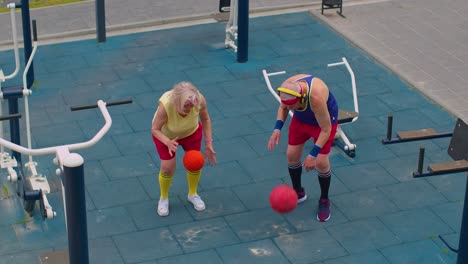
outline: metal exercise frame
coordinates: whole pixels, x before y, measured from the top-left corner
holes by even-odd
[[[341,125],[343,125],[355,122],[359,116],[359,109],[357,96],[357,92],[354,73],[346,58],[343,57],[341,62],[334,63],[326,65],[329,67],[334,67],[338,66],[345,65],[349,73],[351,78],[351,82],[353,93],[354,113],[347,111],[340,111],[343,113],[349,114],[349,119],[347,116],[340,121],[340,126],[338,126],[337,133],[335,138],[341,140],[335,141],[336,145],[340,147],[349,157],[355,157],[356,145],[351,143],[348,138],[344,132],[341,128]],[[287,73],[284,71],[269,73],[265,70],[263,70],[262,73],[268,88],[272,95],[281,103],[278,93],[273,89],[269,78],[270,76],[281,75]],[[290,110],[289,114],[292,118],[293,112]]]
[[[36,149],[26,148],[1,138],[0,139],[0,145],[25,155],[36,156],[51,154],[55,154],[56,156],[53,161],[59,168],[55,171],[62,179],[64,205],[68,238],[69,264],[88,264],[89,260],[86,211],[84,178],[84,160],[79,154],[70,152],[77,150],[88,148],[98,143],[108,131],[112,124],[112,120],[106,106],[124,104],[133,102],[130,100],[126,100],[110,102],[106,103],[100,100],[94,105],[83,106],[74,108],[71,110],[80,110],[98,107],[106,122],[93,138],[85,142],[42,148]]]

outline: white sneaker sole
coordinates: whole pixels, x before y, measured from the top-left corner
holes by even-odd
[[[307,195],[305,193],[305,196],[300,199],[299,198],[297,202],[298,204],[303,202],[307,199]]]

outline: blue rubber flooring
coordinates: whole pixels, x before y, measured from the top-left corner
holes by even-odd
[[[426,146],[426,164],[451,160],[447,153],[449,138],[391,145],[381,145],[386,133],[387,114],[394,115],[394,131],[431,127],[438,131],[453,131],[455,120],[386,69],[305,12],[250,19],[249,62],[236,63],[236,54],[224,48],[224,22],[111,37],[102,45],[93,40],[40,46],[34,64],[37,81],[31,99],[33,145],[37,148],[88,140],[104,123],[97,110],[69,112],[70,105],[94,103],[99,99],[108,100],[132,98],[135,103],[109,108],[114,124],[103,140],[93,147],[79,152],[84,157],[90,262],[100,264],[225,263],[290,263],[351,264],[455,263],[457,257],[438,239],[440,234],[455,246],[458,242],[466,179],[463,173],[418,179],[411,176],[417,165],[419,146]],[[332,150],[331,159],[333,170],[331,190],[332,218],[327,223],[319,223],[315,216],[319,191],[316,172],[303,173],[303,180],[309,199],[289,214],[279,215],[270,210],[268,198],[271,188],[289,181],[286,158],[287,130],[283,133],[281,144],[272,152],[267,151],[267,143],[274,124],[278,103],[268,90],[261,72],[264,68],[269,72],[287,70],[287,74],[310,73],[325,81],[343,109],[353,109],[350,77],[345,67],[327,68],[327,64],[341,61],[343,56],[348,60],[355,74],[359,98],[360,118],[342,128],[357,148],[355,159],[348,157],[335,145]],[[151,137],[150,129],[158,98],[176,82],[192,81],[206,97],[213,124],[214,144],[219,165],[204,168],[199,190],[207,205],[206,212],[197,212],[186,202],[187,184],[181,161],[182,152],[178,151],[178,167],[170,193],[170,217],[160,218],[156,212],[159,190],[157,176],[159,161]],[[49,199],[57,214],[55,219],[42,221],[37,213],[31,218],[26,215],[3,169],[0,181],[3,187],[0,203],[0,264],[38,263],[39,254],[67,248],[67,241],[60,183],[50,156],[35,158],[40,173],[47,174],[52,190]],[[0,52],[0,63],[6,73],[12,71],[12,52]],[[270,77],[274,87],[279,85],[286,75]],[[18,77],[5,85],[22,84]]]

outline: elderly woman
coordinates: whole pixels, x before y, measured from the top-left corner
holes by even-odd
[[[152,137],[161,161],[159,174],[160,198],[158,205],[158,214],[166,217],[169,213],[169,203],[168,196],[169,190],[176,167],[176,151],[179,145],[186,151],[193,150],[200,150],[202,138],[204,135],[205,145],[205,149],[204,153],[205,157],[211,165],[216,164],[215,152],[212,143],[212,135],[211,122],[207,107],[206,100],[193,84],[188,82],[180,82],[173,87],[173,89],[164,93],[159,100],[159,105],[152,122]],[[196,171],[187,171],[188,191],[188,201],[193,204],[195,210],[200,211],[205,210],[205,204],[197,193],[197,189],[201,174],[201,170]]]

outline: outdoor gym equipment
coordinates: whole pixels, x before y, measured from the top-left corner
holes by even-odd
[[[78,153],[72,153],[72,151],[89,148],[99,142],[108,131],[112,124],[112,120],[106,106],[117,105],[131,103],[133,100],[126,100],[110,102],[104,102],[100,99],[96,104],[76,107],[72,107],[72,111],[94,108],[98,107],[104,117],[105,123],[91,140],[84,142],[57,146],[35,149],[23,147],[1,138],[0,139],[0,145],[25,155],[36,156],[52,154],[57,156],[52,160],[58,167],[56,174],[61,177],[62,182],[64,205],[68,238],[69,264],[89,264],[86,209],[85,198],[84,171],[84,160]],[[41,261],[49,258],[43,254]],[[41,262],[44,263],[52,263],[50,262]]]
[[[248,39],[249,17],[249,0],[220,0],[219,5],[219,12],[229,12],[229,19],[226,25],[225,32],[225,48],[232,48],[237,54],[237,61],[242,63],[248,61]]]
[[[413,176],[416,178],[450,173],[454,173],[468,171],[468,125],[459,118],[456,123],[453,134],[448,149],[448,153],[455,161],[429,164],[427,172],[423,172],[424,160],[424,154],[425,150],[424,145],[420,147],[418,166],[417,171],[413,172]]]
[[[468,126],[460,117],[457,121],[453,132],[439,133],[435,132],[433,128],[398,132],[396,138],[391,138],[393,117],[390,113],[388,117],[387,137],[381,141],[384,144],[390,144],[414,141],[447,137],[452,137],[448,149],[448,153],[454,161],[429,164],[426,171],[423,171],[424,163],[424,156],[425,150],[424,146],[420,146],[417,170],[413,174],[413,178],[418,178],[446,174],[464,172],[468,171]],[[457,253],[457,264],[468,263],[468,181],[466,182],[465,195],[458,250],[453,247],[439,234],[439,238],[453,251]]]
[[[49,203],[46,195],[50,193],[50,187],[47,178],[37,172],[37,163],[33,161],[32,156],[29,156],[29,161],[24,164],[26,172],[23,171],[22,166],[21,157],[15,154],[11,156],[2,150],[4,145],[0,146],[1,152],[1,167],[7,169],[9,175],[8,180],[16,185],[17,194],[22,198],[24,210],[30,215],[33,215],[36,203],[36,201],[39,201],[41,215],[43,219],[51,219],[56,215]],[[37,33],[35,21],[33,19],[33,36],[34,38],[33,49],[28,60],[23,73],[23,86],[4,87],[0,93],[0,99],[8,98],[10,104],[12,99],[16,100],[16,105],[18,97],[24,97],[25,116],[25,120],[27,140],[27,146],[31,149],[30,115],[29,117],[29,103],[28,99],[32,92],[27,87],[27,76],[30,69],[37,50]],[[10,130],[11,134],[19,134],[19,123],[18,126],[10,125]],[[17,119],[18,115],[14,116],[10,116],[5,118],[10,120],[10,122]],[[3,127],[0,122],[0,137],[3,138]],[[14,3],[10,7],[15,8]],[[20,143],[11,140],[16,144]],[[1,107],[1,99],[0,101],[0,109]]]
[[[417,178],[452,173],[463,172],[468,171],[468,125],[459,118],[456,123],[448,149],[448,153],[455,161],[430,164],[428,167],[428,172],[423,172],[424,154],[424,147],[420,147],[418,166],[417,171],[413,172],[413,177]],[[462,216],[461,228],[460,232],[459,245],[458,249],[453,248],[440,234],[439,237],[451,250],[457,253],[457,264],[468,263],[468,181],[466,182],[464,206]]]
[[[406,142],[422,140],[440,138],[446,137],[450,137],[454,134],[451,132],[444,132],[440,133],[431,128],[427,128],[416,130],[403,131],[397,132],[397,136],[394,138],[392,138],[393,114],[389,114],[387,124],[387,133],[386,138],[382,139],[382,144],[392,144]]]
[[[344,132],[341,128],[341,125],[349,124],[354,122],[358,119],[359,115],[359,111],[356,86],[354,74],[352,69],[347,60],[343,57],[341,62],[334,63],[326,65],[329,67],[334,67],[338,66],[345,65],[350,75],[353,93],[354,111],[351,111],[339,109],[338,120],[339,124],[336,135],[335,139],[341,139],[341,141],[335,141],[335,144],[341,148],[347,155],[351,157],[355,157],[356,145],[351,143],[348,138]],[[272,73],[269,73],[265,70],[263,70],[263,75],[266,83],[270,91],[275,97],[279,102],[281,102],[280,98],[276,91],[272,87],[269,77],[272,76],[284,74],[287,72],[285,71],[276,72]],[[289,114],[292,118],[293,112],[290,110]]]
[[[19,49],[17,33],[17,28],[15,14],[15,9],[16,5],[13,3],[6,5],[10,10],[10,15],[12,28],[13,46],[14,55],[15,63],[15,70],[10,74],[6,75],[0,67],[0,89],[2,89],[2,84],[6,81],[15,77],[19,72],[20,67],[19,56]],[[4,152],[3,146],[0,146],[0,167],[7,169],[9,174],[13,179],[17,179],[17,173],[13,168],[17,166],[17,162],[15,158],[11,156],[6,152]],[[7,116],[3,116],[2,100],[0,100],[0,117],[2,117],[1,121],[5,120],[9,120],[22,117],[19,113]],[[3,122],[0,122],[0,138],[3,138]]]

